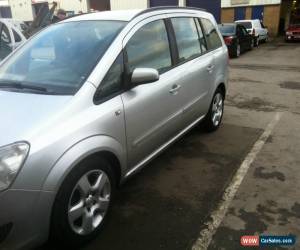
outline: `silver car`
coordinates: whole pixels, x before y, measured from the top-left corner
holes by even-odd
[[[111,206],[116,187],[138,171],[172,143],[200,122],[208,132],[218,129],[222,120],[228,75],[228,53],[213,17],[210,13],[198,9],[174,8],[103,12],[77,16],[46,28],[23,44],[1,63],[0,70],[0,244],[1,250],[31,248],[52,239],[59,243],[73,246],[81,244],[95,237],[101,229]]]

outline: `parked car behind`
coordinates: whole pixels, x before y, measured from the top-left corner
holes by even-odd
[[[247,29],[248,33],[254,36],[256,46],[261,42],[267,42],[268,40],[268,29],[264,25],[259,19],[255,19],[251,20],[237,20],[236,23],[242,25]]]
[[[22,32],[26,27],[26,24],[20,21],[19,21],[12,19],[0,18],[0,32],[1,36],[0,45],[0,61],[8,55],[21,44],[25,41],[27,40]]]
[[[216,131],[221,124],[228,79],[228,53],[214,18],[210,13],[194,9],[169,7],[137,10],[102,12],[83,15],[71,18],[50,26],[34,36],[3,61],[0,68],[0,205],[0,249],[19,249],[23,247],[33,247],[46,241],[48,237],[61,245],[77,246],[95,237],[101,230],[110,210],[116,187],[125,181],[176,140],[201,122],[207,131]]]
[[[298,24],[291,24],[286,31],[286,33],[285,40],[289,42],[290,41],[300,41],[300,23]]]
[[[230,57],[239,57],[241,53],[245,52],[245,51],[253,49],[254,45],[254,41],[253,36],[248,33],[244,26],[234,23],[225,23],[218,26],[221,33],[224,39],[226,45],[227,45]]]

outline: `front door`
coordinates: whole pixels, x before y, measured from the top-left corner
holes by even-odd
[[[181,103],[178,101],[181,97],[181,91],[180,86],[175,84],[176,75],[176,69],[172,69],[172,62],[168,37],[164,20],[157,17],[153,17],[140,23],[128,35],[129,39],[125,38],[124,45],[128,60],[127,65],[128,70],[131,72],[136,68],[153,68],[158,70],[160,74],[160,79],[155,82],[137,86],[121,95],[124,105],[126,126],[128,157],[128,166],[133,170],[137,168],[144,163],[161,147],[177,133],[180,128],[182,109]]]

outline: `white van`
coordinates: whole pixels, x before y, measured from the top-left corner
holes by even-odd
[[[252,34],[255,38],[256,44],[258,45],[261,41],[266,42],[268,41],[268,30],[259,19],[255,19],[253,20],[239,20],[235,21],[235,22],[244,26],[250,34]]]

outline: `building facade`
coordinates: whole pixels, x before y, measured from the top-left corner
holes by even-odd
[[[269,33],[272,37],[278,34],[280,21],[281,12],[281,8],[282,0],[222,0],[221,22],[225,23],[228,22],[232,22],[236,20],[247,19],[258,19],[262,21],[264,25],[268,27]]]
[[[64,9],[71,14],[76,14],[80,12],[87,12],[91,10],[91,9],[100,11],[107,10],[135,9],[144,9],[149,7],[164,6],[188,6],[193,7],[204,8],[213,13],[217,20],[220,21],[221,15],[221,0],[55,0],[58,4],[58,8]],[[32,21],[34,18],[38,10],[40,5],[45,4],[49,5],[50,9],[53,2],[53,0],[6,0],[8,6],[10,6],[13,18],[18,19],[24,21]],[[4,0],[0,0],[0,2]]]

